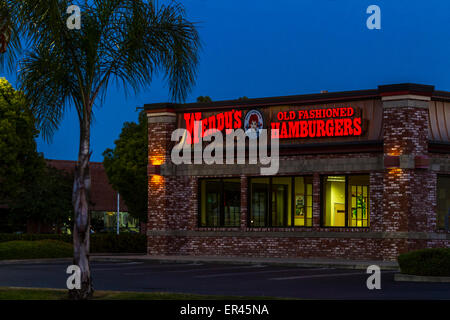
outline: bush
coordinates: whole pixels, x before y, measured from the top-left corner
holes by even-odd
[[[41,240],[33,241],[15,240],[17,241],[0,242],[0,260],[13,259],[28,259],[51,258],[64,258],[73,256],[73,248],[71,244],[65,242],[54,240]]]
[[[400,267],[401,273],[410,275],[429,276],[450,276],[450,248],[431,248],[429,249],[425,249],[414,251],[399,255],[398,262]]]
[[[91,253],[146,253],[147,241],[146,235],[142,234],[123,233],[118,235],[111,233],[100,233],[96,234],[91,234],[90,247],[91,245]],[[0,234],[0,243],[8,241],[23,240],[28,241],[51,240],[56,240],[72,244],[72,236],[64,234]]]
[[[142,234],[137,234],[125,233],[117,235],[118,234],[111,234],[91,234],[91,252],[94,253],[146,253],[147,247],[147,239],[146,235]]]
[[[21,240],[29,241],[46,240],[56,240],[65,242],[70,243],[72,243],[72,237],[71,235],[63,234],[25,234],[27,233],[21,234],[0,233],[0,243],[8,241]]]

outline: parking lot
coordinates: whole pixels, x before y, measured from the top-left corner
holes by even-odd
[[[246,296],[253,297],[260,296],[317,299],[450,299],[450,283],[425,283],[397,282],[393,280],[395,271],[382,271],[380,290],[367,290],[366,281],[369,275],[363,270],[357,270],[326,268],[305,268],[249,264],[243,265],[221,264],[165,263],[134,261],[113,261],[109,262],[92,262],[92,270],[95,290],[105,290],[179,292],[189,293],[219,295]],[[67,276],[65,272],[69,263],[23,264],[12,264],[0,265],[0,286],[65,288]]]

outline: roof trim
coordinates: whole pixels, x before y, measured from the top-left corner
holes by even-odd
[[[232,108],[237,109],[243,109],[258,106],[267,106],[301,104],[320,103],[367,99],[379,98],[378,90],[374,89],[370,90],[344,91],[343,92],[323,93],[309,94],[286,96],[271,97],[247,99],[243,100],[230,100],[216,101],[204,103],[189,103],[185,104],[167,103],[144,104],[144,110],[151,111],[166,108],[171,108],[177,110],[190,110],[194,109],[199,110],[203,109],[207,110],[224,109]]]
[[[401,83],[399,84],[381,85],[376,89],[359,90],[308,94],[272,97],[256,98],[241,100],[225,100],[200,103],[196,102],[183,104],[166,102],[160,103],[145,104],[143,109],[148,112],[156,111],[162,109],[170,109],[176,112],[195,111],[200,111],[204,110],[211,111],[225,109],[248,109],[256,107],[284,105],[299,105],[340,102],[349,101],[375,99],[380,99],[386,96],[403,95],[407,95],[411,94],[431,97],[432,100],[443,101],[450,101],[450,92],[435,90],[434,85],[429,85],[410,83]]]

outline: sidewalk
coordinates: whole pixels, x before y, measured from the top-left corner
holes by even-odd
[[[258,258],[236,257],[210,256],[151,256],[143,254],[119,254],[106,253],[102,254],[92,254],[90,260],[99,262],[118,261],[138,261],[152,263],[196,263],[225,264],[254,264],[269,265],[317,268],[357,269],[364,270],[371,265],[377,265],[383,270],[399,270],[398,263],[390,261],[345,260],[314,258],[309,259],[301,258]],[[72,262],[72,258],[58,258],[56,259],[37,259],[15,260],[4,260],[0,261],[0,265],[27,264],[64,263]]]
[[[327,259],[315,258],[311,259],[297,258],[258,258],[236,257],[210,256],[160,256],[138,255],[113,255],[101,254],[101,255],[91,255],[91,261],[121,261],[126,260],[150,262],[169,263],[206,263],[229,264],[260,264],[285,266],[308,267],[328,268],[351,269],[366,269],[371,265],[377,265],[383,270],[399,270],[397,262],[387,261],[346,260]]]

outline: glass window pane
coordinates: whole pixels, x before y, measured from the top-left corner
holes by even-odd
[[[270,178],[252,178],[250,181],[250,219],[250,226],[258,227],[262,227],[266,226],[266,222],[268,217],[269,195],[269,188]]]
[[[324,226],[333,227],[345,227],[345,190],[346,176],[327,176],[323,177],[322,184],[324,194],[323,195],[323,215],[324,213],[323,222]]]
[[[304,177],[295,177],[295,187],[294,210],[294,226],[305,226],[306,211],[307,195],[306,193],[307,189],[307,185],[305,181]]]
[[[223,226],[232,227],[240,225],[240,179],[200,179],[200,226],[207,227],[218,227]]]
[[[312,177],[308,176],[309,177],[294,177],[295,184],[294,201],[294,226],[312,226]]]
[[[224,186],[223,187],[223,196],[224,202],[223,200],[224,210],[224,226],[229,227],[236,227],[240,225],[240,198],[241,194],[240,187],[240,179],[224,179],[223,182]]]
[[[348,217],[349,221],[349,226],[356,227],[368,227],[369,207],[369,175],[352,175],[348,177],[348,189],[349,187],[348,199],[350,204],[349,208],[349,213]]]
[[[291,214],[290,216],[291,208],[291,192],[291,184],[292,180],[291,177],[277,177],[272,179],[272,226],[277,227],[281,227],[291,225]]]

